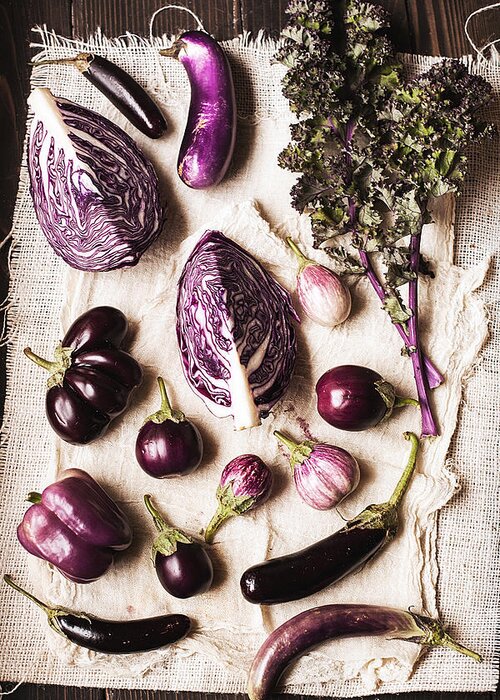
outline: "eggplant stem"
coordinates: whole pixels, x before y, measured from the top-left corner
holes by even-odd
[[[214,515],[210,521],[204,533],[204,539],[208,544],[212,544],[214,536],[219,528],[227,519],[236,514],[230,511],[226,508],[221,505],[219,505]]]
[[[160,410],[166,413],[170,418],[172,414],[172,408],[168,396],[166,389],[165,383],[162,377],[158,377],[157,380],[159,387],[160,394],[161,400],[161,406]]]
[[[159,387],[161,402],[160,409],[148,417],[145,422],[151,421],[160,424],[166,421],[171,421],[178,423],[185,421],[185,415],[181,410],[173,410],[167,394],[165,383],[162,377],[158,377],[157,380]]]
[[[481,655],[456,642],[448,633],[443,633],[443,636],[440,642],[440,646],[447,647],[457,652],[470,657],[479,662],[483,660]]]
[[[398,408],[402,407],[406,405],[410,405],[418,407],[420,406],[420,404],[418,400],[410,398],[395,396],[394,408]]]
[[[40,608],[49,616],[54,612],[54,608],[44,603],[33,595],[24,589],[14,582],[10,576],[6,574],[3,578],[4,582],[6,583],[15,590],[23,595],[34,603]]]
[[[419,443],[417,436],[410,432],[405,432],[404,435],[405,439],[411,441],[411,449],[408,458],[407,464],[388,502],[387,503],[392,509],[397,510],[407,489],[414,471],[415,467]]]
[[[274,436],[287,447],[292,454],[300,445],[289,438],[276,429],[273,433]]]
[[[93,54],[87,53],[79,53],[74,58],[51,59],[46,59],[38,61],[32,61],[28,64],[35,67],[43,65],[71,65],[76,67],[82,73],[88,70],[91,60],[93,60]]]
[[[151,495],[147,494],[144,497],[144,502],[147,509],[151,515],[154,521],[154,523],[159,532],[169,528],[168,524],[166,522],[157,509],[153,506],[152,499]]]
[[[288,245],[294,253],[297,258],[299,262],[299,273],[304,267],[313,262],[303,254],[299,247],[294,242],[291,237],[287,237],[286,241]]]
[[[29,347],[25,347],[23,351],[26,357],[32,361],[39,366],[45,369],[50,372],[57,372],[60,368],[60,362],[47,360],[34,353]]]

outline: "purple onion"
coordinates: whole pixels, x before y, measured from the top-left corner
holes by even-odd
[[[300,303],[307,316],[319,324],[326,327],[335,327],[347,319],[351,310],[351,296],[348,288],[337,274],[331,270],[305,257],[291,238],[287,238],[287,242],[299,260],[299,269],[297,275],[297,284],[296,288]]]
[[[283,443],[290,451],[290,462],[293,472],[295,486],[302,500],[315,509],[326,510],[338,504],[357,487],[360,477],[359,467],[355,458],[342,448],[324,443],[315,443],[308,441],[297,443],[278,431],[274,431],[275,437]]]
[[[216,494],[219,504],[216,512],[205,531],[205,542],[212,542],[216,531],[229,517],[242,514],[257,507],[268,499],[272,488],[273,478],[272,472],[258,456],[250,454],[245,454],[237,457],[227,464],[222,473]]]
[[[200,466],[203,455],[203,444],[201,435],[198,429],[194,424],[187,420],[181,411],[172,409],[168,397],[163,379],[159,376],[158,381],[161,397],[161,409],[146,419],[137,436],[135,452],[138,463],[147,474],[156,478],[167,478],[189,474]]]
[[[394,408],[400,407],[404,405],[419,405],[414,399],[400,397],[396,395],[394,387],[388,382],[384,380],[380,374],[369,368],[353,365],[343,365],[331,369],[324,373],[318,381],[316,386],[317,402],[317,409],[322,418],[331,425],[336,428],[349,431],[361,431],[377,425],[384,419],[388,419]]]

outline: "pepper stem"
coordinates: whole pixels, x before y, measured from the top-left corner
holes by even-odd
[[[12,588],[26,597],[34,603],[40,608],[49,616],[54,610],[54,609],[37,598],[32,594],[22,588],[14,582],[10,576],[6,574],[3,578],[4,582],[8,584]]]
[[[159,532],[169,527],[157,509],[153,505],[152,501],[152,497],[147,493],[144,497],[144,502],[147,509],[151,515],[153,519],[154,523]]]
[[[296,256],[298,260],[299,264],[299,272],[307,265],[312,263],[312,261],[304,255],[300,249],[290,237],[287,237],[286,241],[289,246]]]
[[[43,358],[36,354],[27,346],[23,351],[26,357],[32,361],[39,366],[45,369],[50,372],[57,372],[60,368],[60,363],[56,361],[50,361]]]
[[[405,468],[394,490],[392,495],[387,503],[389,507],[397,510],[407,489],[414,471],[416,462],[416,458],[419,444],[417,436],[410,432],[404,432],[404,439],[411,441],[411,448],[406,467]]]
[[[214,515],[210,521],[205,531],[204,536],[205,541],[210,545],[213,541],[214,536],[219,528],[225,521],[231,517],[236,514],[233,510],[229,509],[225,506],[220,503]]]
[[[32,491],[33,492],[29,492],[25,500],[33,504],[40,503],[42,499],[42,495],[40,493]]]

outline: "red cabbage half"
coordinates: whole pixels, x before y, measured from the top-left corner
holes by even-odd
[[[238,245],[218,231],[206,231],[188,258],[179,281],[177,304],[177,337],[185,376],[193,391],[200,396],[213,414],[219,417],[233,416],[235,429],[239,430],[259,425],[261,417],[266,417],[272,407],[284,394],[289,384],[296,357],[296,335],[292,319],[298,320],[289,295],[260,264]]]
[[[28,101],[34,111],[29,140],[28,165],[31,183],[31,193],[38,221],[50,245],[71,267],[87,271],[103,271],[136,264],[144,252],[159,235],[162,222],[162,212],[159,200],[159,182],[153,167],[126,133],[101,115],[65,99],[54,97],[48,89],[34,89]]]

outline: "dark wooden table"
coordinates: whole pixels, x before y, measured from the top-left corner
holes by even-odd
[[[155,9],[169,3],[158,0],[0,0],[0,242],[9,231],[17,186],[29,83],[30,27],[43,23],[64,36],[85,38],[100,26],[106,35],[115,36],[128,31],[141,35],[148,35],[149,18]],[[476,9],[487,6],[492,0],[377,0],[390,11],[392,22],[392,38],[397,49],[406,52],[457,57],[471,51],[463,29],[467,16]],[[182,0],[182,4],[192,9],[201,19],[205,27],[219,39],[230,38],[244,31],[256,31],[263,27],[273,34],[278,34],[284,23],[287,0]],[[203,700],[239,700],[246,697],[185,692],[165,692],[67,688],[55,686],[23,685],[11,695],[12,700]],[[488,11],[475,17],[470,25],[477,46],[500,36],[500,12]],[[413,693],[402,695],[383,695],[383,700],[446,700],[491,700],[500,698],[498,693],[467,694],[463,693]],[[186,26],[186,14],[174,10],[160,14],[156,22],[156,33],[173,32]],[[4,298],[8,283],[5,249],[0,261],[0,298]],[[3,395],[5,358],[4,349],[0,349],[0,399]],[[9,684],[4,684],[2,690],[9,690]]]

